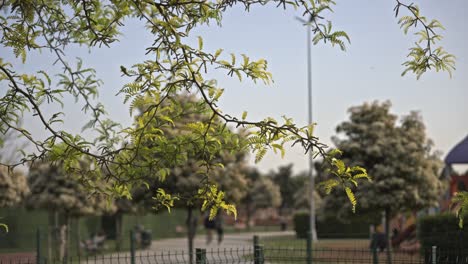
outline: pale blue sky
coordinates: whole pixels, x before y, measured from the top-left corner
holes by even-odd
[[[427,126],[428,135],[435,141],[435,148],[445,153],[468,134],[468,38],[467,0],[438,1],[434,0],[416,1],[421,7],[422,13],[428,17],[439,19],[446,28],[442,45],[457,57],[457,68],[451,80],[446,73],[426,73],[418,82],[413,75],[401,77],[402,65],[408,49],[416,39],[411,35],[405,36],[399,27],[393,13],[394,1],[355,0],[351,1],[338,1],[335,11],[331,16],[335,28],[345,30],[350,36],[352,42],[347,52],[321,44],[313,47],[313,96],[314,120],[318,123],[317,134],[323,142],[329,143],[337,124],[347,118],[347,109],[351,106],[374,100],[391,100],[394,113],[405,114],[412,110],[420,111]],[[278,118],[284,115],[291,117],[300,125],[305,125],[307,120],[306,37],[305,28],[294,18],[298,13],[293,10],[285,10],[272,6],[254,7],[247,13],[236,6],[225,13],[222,27],[213,26],[196,29],[191,35],[192,40],[198,35],[203,36],[205,49],[213,51],[219,48],[238,54],[244,53],[253,58],[266,58],[275,81],[272,86],[255,85],[249,81],[240,82],[221,73],[209,74],[218,79],[220,86],[227,88],[220,104],[225,113],[241,116],[242,111],[247,110],[251,119],[262,119],[268,116]],[[152,42],[141,23],[128,22],[123,31],[124,35],[119,43],[114,44],[112,49],[95,49],[91,55],[84,48],[71,48],[66,51],[69,58],[82,57],[86,66],[95,67],[104,84],[101,91],[101,99],[114,119],[128,125],[131,119],[128,114],[128,107],[122,107],[122,98],[114,96],[125,82],[120,76],[119,65],[128,67],[144,59],[144,48]],[[281,164],[294,163],[296,171],[305,169],[308,161],[300,149],[290,149],[284,159],[274,155],[269,155],[257,165],[264,171],[276,168]],[[73,107],[71,99],[66,108],[67,114],[66,127],[77,132],[86,121],[78,107]],[[34,54],[25,65],[18,65],[20,70],[33,71],[52,64],[50,53]],[[43,129],[28,118],[26,124],[40,136]],[[11,51],[1,48],[0,56],[12,60]]]

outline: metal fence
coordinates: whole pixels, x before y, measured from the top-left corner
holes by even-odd
[[[260,240],[257,236],[253,236],[253,243],[247,247],[238,247],[232,246],[224,248],[198,248],[192,253],[179,250],[157,252],[153,251],[137,251],[132,238],[129,253],[106,253],[82,256],[70,257],[62,259],[49,259],[45,257],[44,250],[41,246],[41,237],[38,231],[36,239],[36,251],[21,255],[16,253],[0,255],[0,264],[160,264],[216,264],[247,263],[256,264],[279,263],[300,263],[313,264],[340,263],[387,264],[389,252],[385,250],[381,252],[376,248],[372,249],[358,245],[354,248],[330,248],[313,246],[310,237],[302,242],[289,243],[287,237],[283,238],[286,243],[277,246]],[[434,247],[424,248],[416,252],[396,250],[390,252],[392,264],[468,264],[468,248],[447,249]]]
[[[314,264],[337,263],[387,263],[386,256],[386,252],[374,252],[370,250],[348,250],[326,249],[315,249],[308,251],[304,249],[280,248],[265,248],[259,246],[255,248],[238,248],[196,249],[191,261],[189,253],[182,251],[150,252],[131,254],[113,254],[71,258],[59,260],[49,260],[45,258],[40,258],[40,264],[150,264],[231,264],[239,263],[246,264],[289,263],[294,264],[299,263]],[[464,264],[468,263],[468,253],[460,254],[460,252],[440,252],[429,249],[423,254],[409,254],[402,252],[392,252],[392,264]],[[7,261],[0,261],[1,264],[37,264],[38,258],[27,258]]]

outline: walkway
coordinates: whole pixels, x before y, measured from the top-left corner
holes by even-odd
[[[213,240],[208,246],[206,243],[206,236],[202,234],[196,236],[194,243],[194,248],[204,248],[208,251],[212,249],[227,248],[240,248],[253,247],[252,240],[254,235],[258,235],[260,238],[264,237],[283,236],[294,235],[294,231],[286,231],[282,232],[261,232],[249,233],[225,234],[223,242],[218,246],[216,233],[214,232],[213,236]],[[146,251],[154,252],[169,251],[187,251],[188,246],[188,242],[187,238],[173,238],[171,239],[164,239],[153,241],[150,249],[142,251],[142,253]]]

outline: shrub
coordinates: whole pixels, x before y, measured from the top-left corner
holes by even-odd
[[[438,259],[454,259],[467,256],[468,250],[465,245],[468,245],[468,228],[460,228],[458,224],[458,220],[454,214],[441,214],[440,215],[430,216],[426,216],[419,219],[417,232],[421,245],[421,249],[423,253],[428,253],[433,246],[437,246]]]
[[[301,211],[296,213],[295,213],[293,218],[294,228],[297,238],[307,238],[307,233],[309,232],[310,228],[309,213],[305,211]]]
[[[317,232],[317,236],[320,238],[369,238],[369,228],[370,222],[368,219],[357,216],[351,218],[349,223],[344,223],[339,220],[335,218],[330,217],[316,222]],[[293,220],[294,225],[294,229],[296,233],[297,238],[307,238],[307,233],[310,229],[310,225],[309,214],[307,211],[300,211],[295,214]]]

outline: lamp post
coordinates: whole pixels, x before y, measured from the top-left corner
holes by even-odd
[[[300,18],[296,18],[301,22],[306,25],[307,35],[307,75],[308,97],[308,123],[312,125],[313,119],[312,96],[312,74],[311,70],[312,66],[311,57],[311,41],[312,43],[311,34],[312,29],[311,25],[311,21],[306,21]],[[309,181],[310,209],[310,230],[312,238],[312,241],[317,241],[316,221],[315,206],[314,196],[315,184],[313,172],[313,148],[311,148],[309,152]]]

